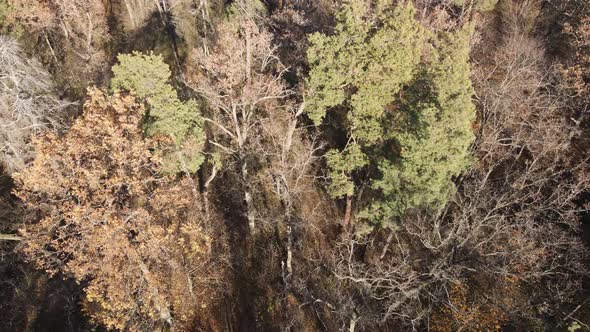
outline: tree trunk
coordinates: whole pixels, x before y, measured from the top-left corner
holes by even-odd
[[[292,275],[292,230],[290,225],[288,226],[287,227],[288,233],[287,252],[287,261],[286,266],[287,264],[287,270],[290,276],[291,273]]]
[[[86,15],[88,20],[88,24],[87,43],[87,52],[90,53],[92,52],[92,47],[91,49],[92,42],[92,38],[93,32],[92,34],[93,29],[93,25],[91,17],[89,13],[87,11]]]
[[[132,7],[129,2],[129,0],[124,0],[125,5],[128,12],[129,17],[132,24],[132,27],[135,29],[137,26],[135,19],[133,15],[133,11]]]
[[[349,332],[355,332],[356,326],[356,324],[359,319],[356,313],[354,311],[350,320],[349,328]]]
[[[248,224],[249,232],[252,237],[255,233],[255,230],[254,209],[252,205],[252,196],[250,191],[250,187],[248,181],[249,180],[248,176],[247,163],[241,155],[240,159],[242,160],[241,170],[243,183],[244,183],[244,199],[246,207],[245,206],[246,212],[246,216]]]
[[[380,256],[380,260],[382,260],[385,256],[392,240],[394,234],[391,230],[386,241],[386,243],[384,247]]]
[[[0,241],[19,241],[23,240],[23,238],[17,235],[11,234],[0,234]]]
[[[210,216],[209,201],[209,187],[212,181],[213,181],[217,174],[217,168],[214,164],[212,168],[211,174],[204,184],[203,197],[204,203],[205,213],[207,220],[208,220]]]
[[[346,229],[349,229],[351,219],[352,209],[352,197],[351,195],[347,195],[346,198],[346,204],[345,215],[343,223],[343,227]]]
[[[250,33],[249,28],[245,30],[246,48],[246,78],[248,83],[250,83],[251,79],[251,57],[252,57],[250,41]]]

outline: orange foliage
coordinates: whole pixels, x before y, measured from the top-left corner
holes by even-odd
[[[211,250],[213,239],[204,226],[189,185],[189,181],[176,182],[158,175],[159,162],[149,151],[155,143],[143,137],[140,121],[145,111],[132,96],[115,95],[110,97],[98,90],[89,90],[89,98],[84,107],[84,113],[62,138],[51,132],[33,141],[38,155],[33,164],[23,172],[15,176],[17,185],[16,194],[32,209],[37,211],[41,217],[37,222],[27,225],[20,231],[26,239],[25,254],[42,268],[53,274],[60,272],[85,285],[86,298],[85,309],[94,319],[110,328],[137,331],[154,330],[167,324],[181,330],[188,329],[194,317],[195,308],[208,306],[215,297],[216,291],[212,286],[219,278],[220,269],[212,269]]]

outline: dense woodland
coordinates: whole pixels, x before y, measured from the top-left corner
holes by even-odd
[[[0,331],[590,331],[590,160],[590,0],[0,0]]]

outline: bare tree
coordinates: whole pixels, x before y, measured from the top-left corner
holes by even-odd
[[[252,139],[261,135],[261,122],[272,114],[288,116],[289,105],[283,102],[291,93],[282,80],[284,69],[275,55],[275,48],[271,42],[271,34],[257,26],[255,22],[245,17],[241,17],[232,22],[226,23],[219,28],[219,36],[216,44],[208,55],[203,49],[193,51],[192,62],[188,67],[188,77],[190,86],[208,101],[211,112],[205,119],[214,131],[209,142],[229,158],[230,163],[236,162],[242,186],[245,206],[245,214],[251,234],[256,232],[256,215],[251,184],[252,160],[257,157],[252,151],[253,143]]]
[[[111,38],[107,21],[107,8],[105,2],[101,0],[53,0],[49,1],[31,0],[11,0],[14,18],[33,35],[43,39],[58,69],[55,77],[66,88],[76,89],[80,97],[84,94],[86,87],[94,81],[107,64],[109,56],[107,45]]]
[[[8,172],[21,170],[32,157],[34,152],[30,143],[32,136],[46,129],[60,129],[64,126],[65,109],[73,103],[58,99],[51,77],[37,60],[28,58],[21,49],[16,41],[0,35],[0,152],[2,160],[6,165]]]

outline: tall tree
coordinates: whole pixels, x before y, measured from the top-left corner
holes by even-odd
[[[348,140],[344,149],[332,151],[328,154],[328,161],[333,180],[328,192],[334,197],[347,197],[347,207],[344,225],[349,224],[352,198],[355,192],[351,174],[367,164],[367,157],[363,156],[363,148],[367,148],[381,141],[386,130],[391,130],[383,126],[383,120],[388,105],[395,101],[403,86],[413,79],[419,61],[424,42],[424,31],[414,17],[414,9],[411,3],[398,5],[388,5],[386,1],[377,1],[373,3],[359,0],[350,0],[345,3],[337,14],[337,22],[334,35],[314,34],[310,37],[311,46],[308,51],[308,59],[311,69],[307,83],[309,94],[307,99],[306,112],[316,125],[320,125],[328,110],[345,113],[346,118],[341,125],[347,133]]]
[[[340,125],[345,129],[348,139],[346,145],[342,150],[332,150],[327,154],[332,180],[329,191],[333,197],[346,197],[346,211],[344,221],[345,227],[350,223],[353,197],[355,193],[355,186],[352,177],[353,173],[368,165],[368,158],[364,154],[363,149],[371,146],[382,140],[384,129],[382,125],[387,106],[395,100],[403,85],[411,81],[419,63],[424,40],[424,32],[414,17],[414,9],[411,3],[399,5],[388,5],[383,1],[371,2],[356,0],[350,0],[345,3],[337,14],[336,32],[330,36],[317,33],[310,37],[311,45],[307,54],[311,69],[307,84],[309,91],[307,113],[317,126],[321,123],[329,109],[347,115]]]
[[[374,181],[372,187],[378,191],[369,198],[374,202],[358,216],[386,226],[393,226],[393,218],[400,216],[410,207],[436,207],[444,204],[453,190],[452,179],[468,166],[468,148],[474,138],[470,126],[475,116],[475,109],[471,99],[473,93],[469,76],[469,51],[470,29],[460,29],[456,32],[439,36],[428,34],[415,19],[415,11],[411,3],[392,5],[384,1],[367,2],[352,0],[345,3],[339,13],[334,36],[312,35],[308,58],[312,67],[308,81],[309,93],[307,112],[316,124],[320,124],[327,110],[347,115],[339,124],[347,133],[348,139],[344,149],[330,151],[326,154],[332,180],[329,191],[333,197],[347,197],[344,225],[348,225],[351,217],[352,196],[355,192],[354,175],[364,168]]]

